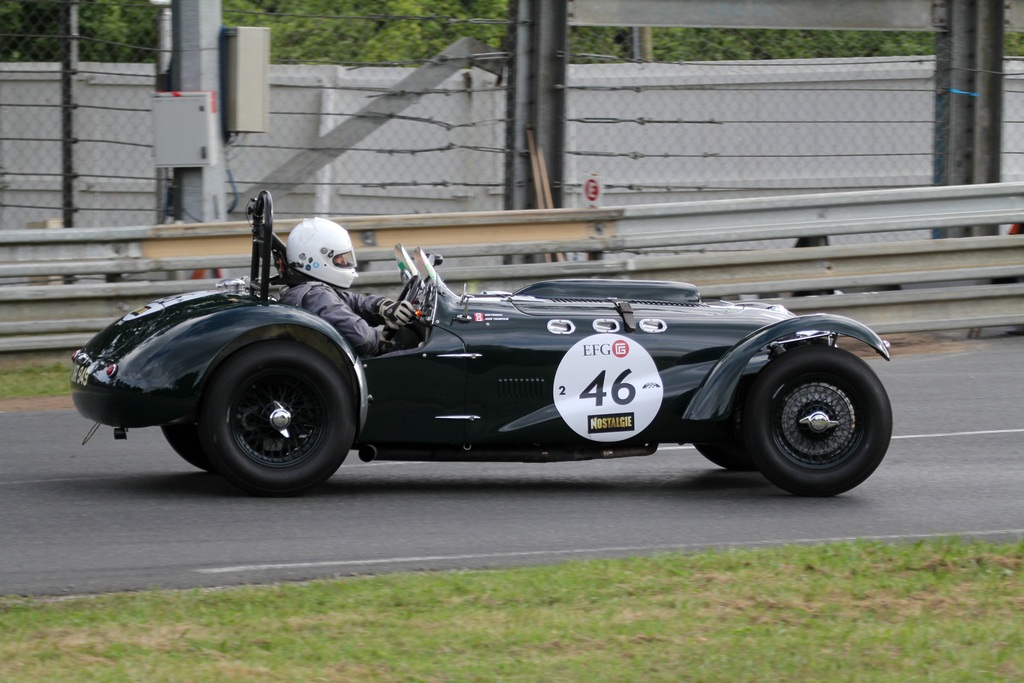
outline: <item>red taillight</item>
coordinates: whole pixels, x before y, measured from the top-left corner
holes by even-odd
[[[117,364],[111,364],[106,367],[105,373],[108,377],[112,377],[116,374],[117,368]]]

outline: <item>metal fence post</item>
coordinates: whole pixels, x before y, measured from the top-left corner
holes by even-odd
[[[67,228],[74,227],[75,206],[74,185],[75,176],[74,153],[74,96],[73,92],[74,78],[78,68],[78,0],[67,0],[60,5],[61,80],[61,145],[62,167],[62,208],[63,226]]]
[[[948,30],[936,35],[936,77],[935,184],[956,185],[1000,182],[1001,176],[1000,164],[1002,119],[1004,8],[1001,2],[969,0],[950,0]],[[933,231],[936,237],[957,237],[998,233],[998,226],[977,226]]]
[[[977,94],[974,115],[972,175],[974,183],[996,183],[1001,181],[1001,164],[1004,36],[1004,4],[1000,2],[977,2],[976,37],[976,69],[975,86]],[[970,234],[977,236],[999,234],[999,225],[983,225],[970,228]]]
[[[212,91],[219,112],[222,106],[220,90],[220,54],[221,0],[174,0],[172,6],[173,40],[172,89],[180,91]],[[225,174],[220,136],[216,135],[213,141],[217,148],[209,152],[215,162],[201,168],[174,168],[175,218],[189,222],[208,222],[226,220],[225,191]]]
[[[566,91],[568,52],[568,26],[567,3],[536,0],[514,0],[510,4],[510,16],[514,22],[511,29],[509,103],[510,120],[507,147],[505,209],[525,209],[540,206],[536,200],[530,207],[531,161],[528,153],[527,126],[532,126],[538,147],[545,158],[554,207],[563,206]]]

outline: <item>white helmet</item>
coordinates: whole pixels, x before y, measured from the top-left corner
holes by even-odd
[[[304,219],[289,233],[286,253],[289,266],[294,270],[341,288],[348,288],[357,276],[356,261],[350,236],[343,227],[331,221],[318,217]]]

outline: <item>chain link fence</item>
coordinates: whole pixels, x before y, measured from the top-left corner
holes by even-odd
[[[155,224],[169,219],[171,196],[154,164],[151,98],[162,82],[157,63],[169,46],[160,42],[159,19],[169,9],[141,2],[50,0],[15,2],[0,0],[0,230],[43,225],[107,226]],[[270,131],[232,136],[224,141],[228,180],[225,190],[233,218],[241,218],[248,197],[243,194],[288,158],[313,146],[317,138],[393,87],[458,39],[471,36],[493,47],[497,58],[508,27],[506,2],[438,2],[436,15],[386,13],[385,4],[310,1],[277,3],[277,11],[260,11],[260,1],[223,2],[223,26],[265,26],[271,28]],[[504,173],[507,85],[497,76],[475,69],[454,75],[436,87],[417,93],[418,101],[350,149],[278,204],[280,216],[403,213],[502,209]],[[375,10],[346,14],[339,7],[372,4]]]
[[[1007,56],[1003,63],[1004,84],[1003,89],[1003,114],[1001,164],[1001,180],[1007,182],[1024,180],[1024,57],[1018,56],[1024,53],[1024,34],[1011,34],[1007,40]]]
[[[387,13],[388,3],[379,3],[373,13],[358,14],[302,12],[268,14],[243,10],[224,10],[225,25],[256,25],[270,27],[272,51],[270,121],[268,134],[242,134],[228,145],[228,170],[234,189],[257,186],[261,178],[343,122],[353,118],[369,118],[362,110],[387,92],[411,95],[416,101],[348,149],[333,149],[335,160],[274,205],[280,215],[361,215],[486,210],[501,210],[503,199],[507,85],[500,76],[477,69],[462,70],[435,86],[405,94],[400,83],[421,68],[436,62],[439,54],[460,39],[472,37],[489,47],[489,56],[504,59],[500,49],[508,29],[505,2],[450,3],[437,3],[437,14],[425,15]]]
[[[933,34],[721,29],[579,29],[573,33],[569,120],[573,125],[569,183],[591,173],[601,176],[609,204],[627,204],[924,185],[933,183],[934,73]]]
[[[929,33],[577,27],[570,30],[566,176],[566,206],[586,206],[581,188],[589,177],[601,180],[604,205],[614,205],[923,185],[934,183],[935,37]],[[0,229],[16,229],[43,222],[81,226],[146,225],[166,220],[169,202],[153,163],[152,93],[158,89],[161,7],[125,0],[0,0]],[[271,28],[270,131],[237,135],[226,140],[227,195],[233,218],[240,217],[249,190],[289,158],[311,148],[320,136],[347,120],[461,37],[474,37],[501,53],[509,28],[507,0],[397,3],[314,0],[268,3],[257,0],[223,0],[223,25]],[[508,79],[472,68],[417,94],[417,101],[353,146],[277,203],[281,216],[382,214],[502,209],[508,120]],[[1010,56],[1006,61],[1003,143],[1003,180],[1022,180],[1024,60]],[[1007,54],[1020,54],[1017,35],[1009,35]],[[415,6],[420,12],[389,11]]]
[[[572,205],[586,205],[583,187],[589,177],[601,180],[604,205],[623,205],[917,186],[938,183],[938,167],[951,162],[936,157],[936,34],[919,32],[603,27],[578,27],[570,33],[570,54],[566,180]],[[1024,114],[1020,113],[1024,61],[1012,56],[1004,60],[1004,119],[1002,129],[1002,180],[1011,181],[1024,178]],[[929,231],[878,234],[867,241],[928,238]],[[1007,34],[1005,53],[1021,54],[1021,35]],[[865,241],[865,237],[839,237],[834,243]]]
[[[59,0],[36,0],[28,2],[0,2],[0,229],[45,225],[113,225],[154,223],[155,207],[150,99],[154,81],[155,8],[147,5],[98,2],[75,3]]]

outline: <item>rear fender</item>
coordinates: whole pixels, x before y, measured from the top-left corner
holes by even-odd
[[[831,333],[852,337],[869,345],[882,357],[889,361],[889,353],[886,343],[868,327],[850,318],[828,314],[810,314],[780,321],[756,330],[740,341],[723,355],[701,383],[682,416],[683,420],[710,421],[727,419],[732,412],[736,397],[737,389],[743,373],[752,358],[774,342],[778,341],[784,344],[791,339],[795,342],[797,333]]]
[[[140,369],[148,384],[144,389],[153,393],[190,397],[189,404],[174,421],[194,419],[200,397],[220,366],[237,351],[252,344],[272,340],[289,340],[305,344],[319,351],[337,368],[351,378],[359,407],[359,429],[364,424],[368,405],[368,388],[362,365],[349,345],[331,325],[319,317],[297,307],[273,304],[252,306],[230,306],[197,319],[191,319],[159,331],[129,354],[132,365]]]
[[[200,393],[204,392],[208,382],[223,362],[234,353],[254,343],[273,340],[286,340],[299,342],[313,348],[328,358],[343,373],[351,378],[359,411],[356,434],[361,431],[366,419],[368,410],[368,387],[363,367],[353,350],[335,328],[317,316],[307,314],[301,317],[309,318],[299,323],[293,319],[284,324],[265,325],[250,330],[235,338],[222,349],[204,373]],[[295,310],[305,314],[300,308]]]

